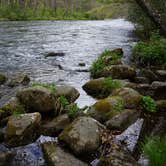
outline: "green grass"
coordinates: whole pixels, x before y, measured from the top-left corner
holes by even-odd
[[[69,106],[69,103],[65,96],[60,96],[58,99],[61,104],[65,109],[68,104]]]
[[[165,166],[166,162],[166,140],[165,138],[153,137],[151,138],[147,138],[145,142],[142,147],[143,153],[149,160],[149,166]]]
[[[115,111],[122,112],[120,111],[124,110],[125,107],[124,106],[123,101],[120,97],[118,100],[118,103],[113,106],[113,108]]]
[[[34,87],[39,86],[46,88],[50,90],[54,93],[56,93],[56,84],[54,83],[46,83],[36,82],[32,82],[30,85],[30,87]]]
[[[76,103],[74,103],[70,104],[67,108],[67,113],[69,117],[69,118],[73,119],[76,118],[79,112],[79,109]]]
[[[166,38],[160,37],[159,35],[155,34],[153,34],[150,40],[151,41],[145,42],[138,42],[134,48],[133,51],[133,60],[140,65],[147,66],[157,65],[161,65],[165,63],[166,63]]]
[[[99,73],[100,73],[102,69],[111,65],[117,60],[121,58],[122,56],[123,55],[118,52],[111,51],[107,49],[105,50],[99,55],[98,59],[97,59],[93,62],[91,68],[90,66],[90,70],[91,76],[95,78],[96,77],[97,77]]]
[[[144,111],[151,112],[156,112],[157,110],[157,106],[154,100],[149,96],[143,96],[141,100],[141,104],[143,108],[144,109],[146,110]]]

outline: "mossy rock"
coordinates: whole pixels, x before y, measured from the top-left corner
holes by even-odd
[[[101,122],[104,122],[108,120],[118,114],[122,111],[123,111],[123,99],[119,96],[113,96],[103,99],[99,100],[90,108],[89,112],[88,112],[90,116],[91,116],[97,120]]]
[[[64,142],[76,155],[88,155],[89,153],[93,153],[99,146],[101,141],[100,134],[99,129],[100,131],[100,126],[98,122],[92,118],[88,117],[80,117],[76,119],[68,126],[67,126],[59,136],[59,140]]]
[[[101,77],[111,77],[115,79],[134,79],[135,75],[136,77],[136,73],[135,69],[127,65],[114,65],[107,67],[103,68],[103,71],[102,69],[99,75]]]
[[[12,97],[6,104],[1,107],[0,115],[0,119],[2,119],[6,118],[6,117],[11,115],[22,114],[26,112],[25,108],[24,107],[19,101],[17,97]]]
[[[91,96],[99,99],[108,97],[113,91],[114,90],[121,87],[122,85],[122,84],[121,80],[114,80],[111,78],[106,78],[102,77],[104,78],[94,79],[89,81],[83,85],[83,89],[87,92],[87,94],[91,95]]]
[[[140,105],[141,100],[142,96],[140,93],[135,90],[131,88],[123,87],[125,88],[121,88],[114,91],[112,95],[116,96],[120,96],[123,100],[124,104],[124,107],[129,109],[136,108]]]
[[[7,79],[7,77],[3,74],[0,73],[0,85],[5,83]]]

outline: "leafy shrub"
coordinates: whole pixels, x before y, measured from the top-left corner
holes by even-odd
[[[98,59],[93,62],[91,68],[90,67],[91,76],[93,77],[97,77],[97,76],[103,68],[109,66],[113,64],[114,62],[122,57],[122,54],[117,52],[111,51],[106,49],[106,50],[99,55]]]
[[[69,103],[65,96],[60,96],[58,99],[64,108],[66,108],[66,107]]]
[[[30,87],[41,86],[46,88],[50,90],[54,93],[56,93],[56,87],[55,83],[46,83],[36,82],[32,82],[30,85]]]
[[[70,104],[67,108],[67,113],[70,118],[73,119],[78,115],[79,109],[76,103],[74,103]]]
[[[133,60],[137,63],[144,66],[157,65],[161,65],[165,63],[166,63],[166,39],[159,36],[155,34],[153,34],[149,42],[138,42],[134,48],[133,51]]]
[[[150,163],[149,162],[149,166],[165,166],[166,160],[166,142],[165,138],[162,138],[162,139],[158,137],[154,137],[150,138],[146,138],[145,142],[142,146],[143,154],[148,158]]]
[[[156,104],[154,100],[149,96],[143,96],[141,100],[141,104],[146,111],[151,112],[156,112]]]

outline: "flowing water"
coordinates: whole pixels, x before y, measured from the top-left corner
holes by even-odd
[[[135,41],[133,35],[134,25],[131,23],[122,19],[117,19],[115,20],[93,21],[40,21],[0,22],[0,72],[11,73],[22,71],[28,73],[33,81],[53,82],[57,82],[57,84],[65,83],[73,86],[78,89],[81,95],[77,101],[77,102],[81,107],[92,104],[95,100],[85,94],[81,87],[85,82],[89,80],[89,72],[86,72],[95,58],[105,49],[111,49],[119,47],[124,48],[124,60],[127,61],[130,54],[131,48]],[[45,58],[45,55],[50,52],[61,52],[65,53],[65,56],[57,57],[49,57]],[[79,63],[86,63],[83,67],[79,66]]]

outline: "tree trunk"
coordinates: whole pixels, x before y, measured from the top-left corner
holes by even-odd
[[[156,7],[153,7],[155,6],[151,4],[153,3],[148,0],[136,0],[136,1],[142,8],[152,20],[160,29],[166,37],[166,16],[164,12],[163,13],[159,11]],[[159,0],[155,0],[157,1]],[[158,1],[157,3],[159,3]]]

